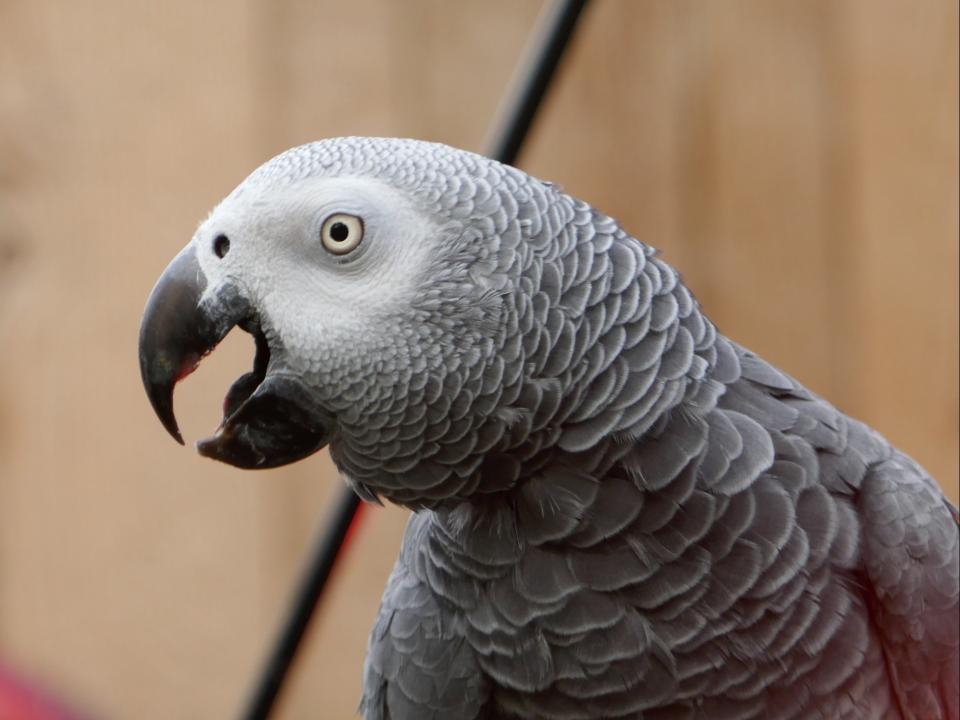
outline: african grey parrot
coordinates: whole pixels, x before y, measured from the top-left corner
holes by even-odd
[[[715,330],[673,268],[595,208],[511,167],[442,145],[399,139],[340,138],[291,149],[258,168],[214,210],[159,280],[145,310],[140,337],[140,364],[149,397],[166,427],[180,439],[172,408],[173,386],[237,324],[256,338],[254,369],[229,389],[221,428],[197,446],[201,454],[241,467],[272,467],[300,459],[327,445],[342,476],[367,501],[382,498],[414,509],[369,642],[361,709],[367,719],[476,718],[958,718],[958,515],[925,471],[877,434]]]

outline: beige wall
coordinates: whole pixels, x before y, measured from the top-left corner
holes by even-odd
[[[260,161],[289,145],[336,134],[410,135],[477,149],[540,3],[536,2],[213,0],[46,2],[0,0],[0,626],[0,655],[99,715],[120,718],[213,718],[233,715],[262,656],[318,520],[337,485],[326,454],[283,470],[252,475],[210,463],[173,444],[155,421],[140,388],[135,349],[139,315],[154,279],[210,207]],[[522,163],[614,215],[678,266],[720,327],[880,430],[928,467],[957,500],[958,346],[957,4],[953,1],[607,0],[594,5]],[[372,511],[338,574],[285,701],[282,717],[348,717],[356,705],[364,640],[396,550],[404,514],[390,509]],[[249,340],[231,338],[178,393],[184,434],[193,440],[216,425],[223,390],[251,361]]]

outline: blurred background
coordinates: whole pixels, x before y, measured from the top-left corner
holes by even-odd
[[[291,145],[342,134],[413,136],[477,150],[538,13],[540,0],[362,0],[52,1],[0,0],[0,662],[101,718],[223,718],[236,714],[273,636],[306,551],[339,481],[325,453],[285,469],[249,474],[202,459],[167,438],[142,393],[136,357],[138,321],[152,283],[212,206],[260,162]],[[932,471],[955,502],[958,495],[958,9],[956,0],[710,0],[605,0],[590,7],[520,163],[618,218],[637,237],[663,250],[725,333],[773,361],[849,413],[870,423]],[[406,513],[392,508],[371,510],[338,570],[283,701],[280,718],[352,717],[358,699],[363,651],[384,582],[396,554]],[[252,342],[232,336],[177,393],[178,414],[189,443],[216,427],[226,387],[252,363]]]

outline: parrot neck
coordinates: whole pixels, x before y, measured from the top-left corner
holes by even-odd
[[[521,282],[512,293],[483,294],[483,302],[494,304],[475,317],[451,319],[443,314],[443,294],[437,295],[438,307],[430,305],[431,293],[418,300],[419,323],[400,335],[417,340],[423,332],[454,340],[434,345],[436,357],[425,357],[414,342],[399,354],[421,362],[397,362],[398,371],[385,377],[371,365],[369,380],[355,385],[378,390],[373,398],[360,397],[339,412],[341,433],[331,443],[332,458],[364,499],[382,498],[415,509],[438,509],[453,520],[465,513],[471,518],[467,526],[487,516],[501,534],[511,532],[497,505],[514,506],[542,481],[544,494],[529,501],[535,504],[551,494],[551,485],[565,482],[580,487],[570,476],[603,477],[629,448],[661,433],[672,416],[702,417],[715,405],[729,377],[730,342],[719,336],[675,271],[647,247],[611,227],[607,243],[567,232],[565,254],[560,259],[534,256],[531,243],[518,245],[531,276],[539,274],[542,288],[533,301]],[[579,267],[609,269],[616,262],[636,270],[621,278],[612,270],[590,282],[590,272],[565,290],[559,282]],[[548,271],[556,262],[581,255],[574,266]],[[388,355],[385,346],[372,356]]]
[[[706,518],[699,468],[707,445],[710,415],[729,384],[739,378],[740,350],[722,335],[715,335],[710,345],[703,348],[705,370],[699,378],[685,377],[677,400],[662,410],[639,437],[611,432],[587,449],[569,452],[554,443],[531,455],[521,466],[511,469],[518,477],[507,489],[437,506],[422,513],[433,544],[444,549],[438,559],[447,555],[467,571],[479,562],[487,569],[474,568],[479,575],[514,569],[517,577],[529,573],[538,574],[550,561],[547,556],[578,557],[580,582],[593,583],[590,559],[598,549],[617,558],[636,583],[672,562],[667,537],[679,526]],[[631,540],[624,545],[624,528],[632,528]],[[554,567],[558,577],[568,571]],[[642,538],[650,536],[649,548]],[[602,576],[609,568],[596,570]]]

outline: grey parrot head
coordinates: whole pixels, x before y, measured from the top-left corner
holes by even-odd
[[[519,470],[505,452],[537,436],[536,444],[549,445],[550,419],[543,406],[556,408],[562,393],[560,380],[543,370],[558,330],[550,311],[561,293],[560,273],[544,269],[558,232],[590,213],[550,185],[477,155],[434,144],[395,139],[345,138],[318,142],[287,151],[259,168],[217,206],[161,277],[148,301],[141,327],[139,360],[147,393],[165,427],[181,442],[172,406],[173,388],[236,325],[254,335],[257,347],[254,369],[232,385],[224,402],[224,420],[214,436],[198,443],[199,453],[244,468],[268,468],[299,460],[329,444],[338,467],[360,493],[419,507],[509,487]]]

